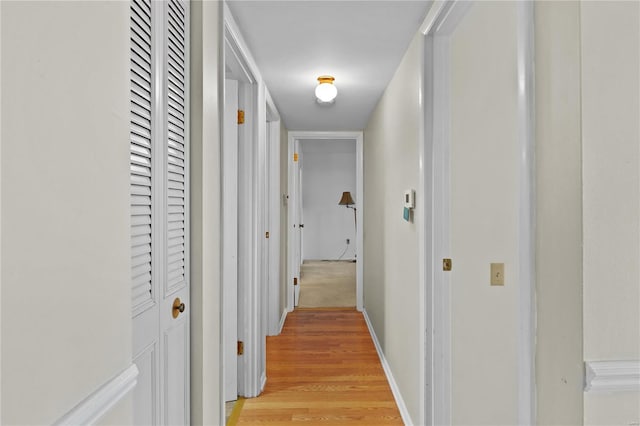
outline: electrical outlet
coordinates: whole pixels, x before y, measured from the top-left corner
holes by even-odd
[[[350,244],[350,240],[348,237],[346,240],[346,244],[349,245]]]

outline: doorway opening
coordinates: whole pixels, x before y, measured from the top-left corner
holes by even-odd
[[[301,236],[301,259],[300,296],[297,307],[304,308],[346,307],[356,308],[356,261],[358,253],[355,248],[357,213],[354,200],[359,196],[356,190],[356,140],[300,140],[300,151],[298,155],[298,166],[300,170]]]
[[[278,321],[273,318],[279,310],[271,302],[279,303],[279,216],[279,164],[280,116],[237,26],[225,3],[224,8],[224,87],[223,136],[221,153],[222,203],[222,312],[223,329],[221,347],[224,402],[235,401],[239,396],[249,398],[259,395],[266,384],[266,336],[272,333]]]
[[[362,277],[363,272],[362,257],[363,155],[363,132],[316,132],[294,131],[289,133],[288,147],[289,209],[288,232],[289,260],[287,302],[289,312],[296,307],[354,307],[362,312],[363,306]],[[349,194],[347,199],[343,200],[345,193]]]

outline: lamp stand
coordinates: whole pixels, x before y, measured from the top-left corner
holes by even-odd
[[[347,208],[353,209],[354,213],[354,221],[356,232],[357,235],[357,219],[356,208],[351,206],[347,206]]]
[[[348,205],[345,207],[353,209],[354,213],[354,219],[355,231],[354,236],[356,236],[356,242],[357,240],[357,211],[356,207],[355,207]],[[357,258],[357,251],[356,253],[354,249],[354,257]],[[356,245],[357,247],[357,242]]]

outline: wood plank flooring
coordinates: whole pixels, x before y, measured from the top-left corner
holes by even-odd
[[[401,418],[362,314],[353,309],[307,309],[297,310],[289,314],[281,335],[267,338],[267,384],[262,396],[246,400],[237,424],[247,425],[303,423],[307,425],[329,425],[352,424],[381,425],[403,425]]]

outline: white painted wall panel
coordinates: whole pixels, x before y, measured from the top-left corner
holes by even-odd
[[[350,191],[355,202],[358,195],[356,191],[356,144],[354,140],[346,141],[317,140],[319,141],[302,141],[302,170],[303,238],[303,260],[313,259],[334,260],[343,255],[341,259],[354,259],[355,251],[355,230],[354,211],[338,204],[343,192]],[[348,237],[350,244],[345,244]]]
[[[639,168],[640,146],[640,105],[639,101],[640,41],[639,4],[635,2],[584,2],[581,6],[582,14],[583,138],[584,214],[585,360],[640,359],[640,253],[640,177]]]
[[[536,232],[536,299],[537,311],[536,372],[537,422],[542,425],[561,425],[583,424],[583,387],[584,373],[582,343],[582,186],[580,70],[580,4],[576,2],[535,2],[535,33],[536,161],[537,215]]]
[[[132,397],[131,393],[124,397],[117,405],[113,407],[101,418],[96,422],[96,426],[109,426],[120,425],[123,418],[129,418],[133,409],[133,404]]]
[[[131,314],[129,190],[129,2],[2,2],[2,250],[2,424],[51,424],[131,364]],[[132,421],[130,410],[119,410],[110,419],[116,423],[128,424]]]
[[[581,2],[583,175],[584,291],[584,361],[640,360],[640,119],[640,4],[636,2]],[[585,394],[584,417],[585,424],[637,424],[640,420],[640,392],[610,394]]]

